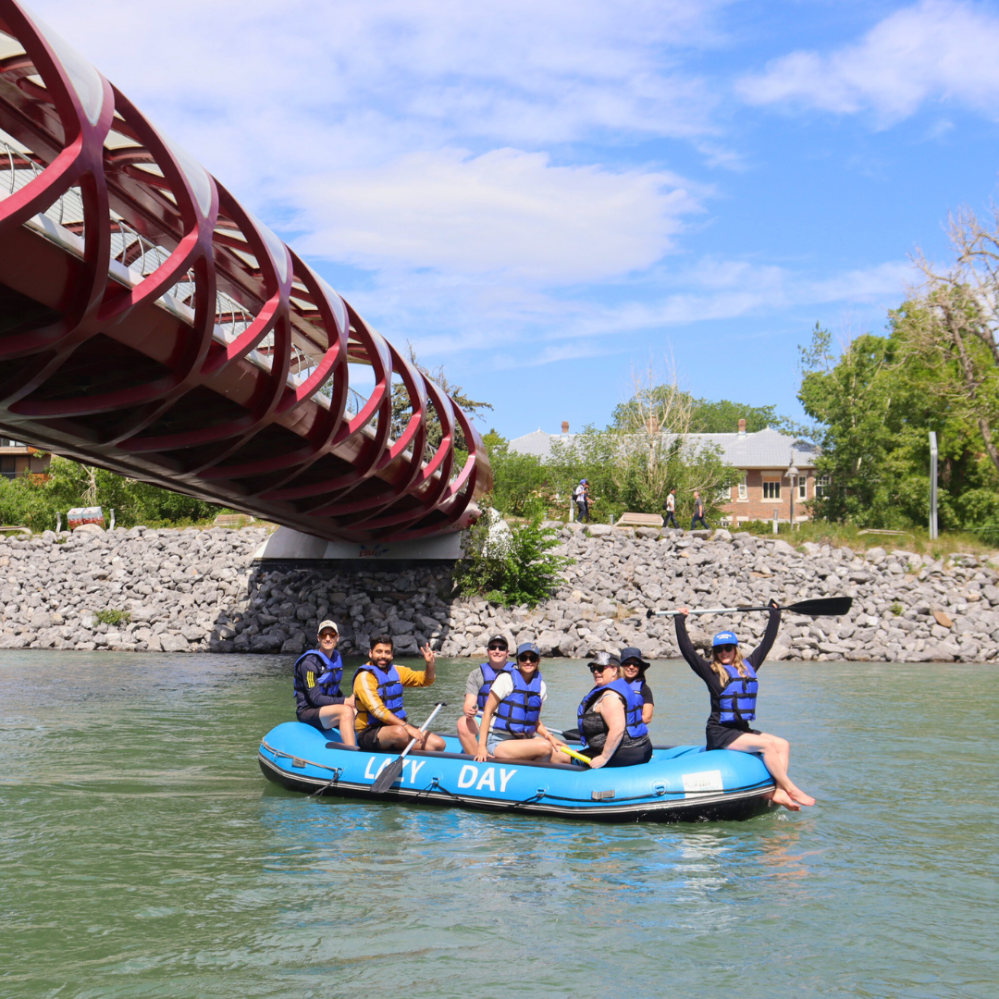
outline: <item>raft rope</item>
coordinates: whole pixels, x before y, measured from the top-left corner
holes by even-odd
[[[333,772],[333,777],[317,791],[312,793],[309,797],[319,797],[337,783],[343,771],[343,767],[333,767],[308,760],[271,747],[266,741],[262,740],[261,745],[275,756],[302,763]],[[506,810],[513,810],[528,804],[536,803],[546,797],[556,801],[578,802],[579,799],[549,793],[539,788],[535,794],[523,800],[506,805]],[[441,784],[439,778],[434,777],[429,785],[414,796],[416,800],[436,790],[456,799],[463,800],[463,796],[455,794]],[[730,794],[776,786],[771,780],[733,788],[723,789],[723,793]],[[663,797],[666,792],[659,792],[648,794],[615,799],[615,804]],[[683,792],[685,798],[696,795],[718,794],[718,790],[692,790]],[[679,794],[678,791],[668,793]],[[466,799],[473,801],[478,799]]]
[[[338,781],[343,772],[343,767],[333,767],[302,758],[275,748],[270,745],[263,739],[260,744],[277,758],[289,759],[294,763],[303,764],[330,771],[333,775],[330,780],[308,796],[309,798],[320,797]]]

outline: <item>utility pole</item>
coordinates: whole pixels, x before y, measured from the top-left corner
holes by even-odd
[[[938,502],[937,489],[938,467],[938,450],[936,433],[930,430],[929,435],[930,459],[930,501],[929,532],[930,540],[938,539],[938,520],[937,516]]]

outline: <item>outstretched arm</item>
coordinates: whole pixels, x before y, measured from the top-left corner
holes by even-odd
[[[707,682],[711,674],[710,664],[706,662],[697,654],[696,650],[691,642],[686,629],[685,620],[689,612],[689,608],[681,608],[679,613],[674,618],[678,646],[682,656],[695,673]]]
[[[770,609],[770,616],[763,640],[749,657],[749,661],[755,670],[759,670],[770,651],[776,639],[779,630],[781,617],[781,610],[779,604],[772,599],[769,603]]]

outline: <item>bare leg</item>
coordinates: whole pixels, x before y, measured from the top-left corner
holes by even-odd
[[[411,736],[403,726],[393,725],[385,725],[378,729],[375,736],[380,751],[400,751],[406,748],[411,740]],[[435,733],[426,732],[422,741],[418,742],[414,748],[436,752],[445,751],[446,744],[443,738]]]
[[[321,707],[319,716],[322,724],[326,729],[338,728],[343,742],[347,746],[356,746],[354,727],[355,709],[343,703],[338,705],[328,705]]]
[[[497,760],[534,760],[549,761],[552,756],[552,746],[544,739],[540,737],[520,740],[514,739],[509,739],[498,743],[492,757]]]
[[[789,754],[788,749],[784,756],[778,743],[782,742],[787,746],[786,740],[764,733],[757,735],[750,733],[743,733],[725,748],[739,751],[762,754],[764,763],[780,789],[794,802],[800,805],[814,805],[815,799],[801,791],[788,777],[785,762]],[[775,792],[773,800],[785,805]]]
[[[476,719],[470,719],[466,716],[462,715],[458,720],[457,725],[457,733],[464,752],[474,756],[477,751],[477,747],[479,732],[479,727]]]

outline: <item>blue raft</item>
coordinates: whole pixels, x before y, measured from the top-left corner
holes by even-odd
[[[381,770],[397,756],[343,746],[336,731],[324,732],[297,720],[275,726],[262,740],[257,760],[265,777],[285,788],[325,797],[343,797],[368,800],[420,802],[495,811],[513,811],[611,822],[672,822],[745,819],[767,811],[774,782],[759,756],[728,750],[706,751],[702,746],[657,747],[649,763],[627,767],[592,770],[574,765],[497,762],[478,763],[462,751],[457,738],[446,737],[447,751],[440,753],[412,751],[406,758],[401,777],[385,794],[373,795],[370,788]]]

